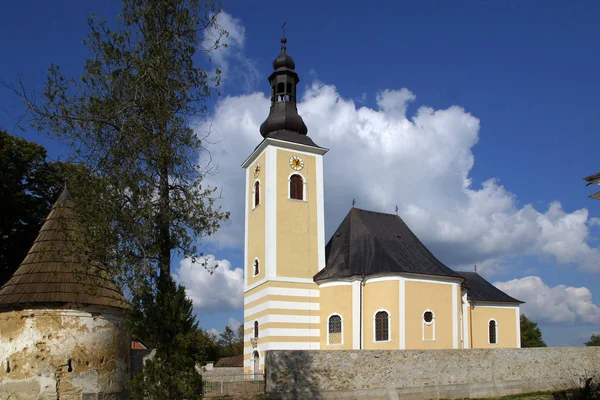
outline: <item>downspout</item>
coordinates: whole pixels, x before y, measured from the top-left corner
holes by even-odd
[[[359,338],[360,342],[359,345],[359,349],[363,350],[362,349],[363,345],[363,288],[365,284],[366,276],[362,275],[360,287],[360,319]]]
[[[473,307],[470,303],[469,306],[469,329],[470,335],[469,339],[470,343],[470,347],[472,350],[473,346],[473,330],[472,326],[473,322],[472,321],[472,311]]]

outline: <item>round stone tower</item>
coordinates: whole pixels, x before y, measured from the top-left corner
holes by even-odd
[[[0,290],[0,398],[18,400],[41,399],[81,400],[120,399],[124,397],[128,374],[130,337],[126,329],[128,304],[104,268],[88,256],[81,232],[75,220],[73,203],[66,188],[54,205],[26,257],[11,278]]]

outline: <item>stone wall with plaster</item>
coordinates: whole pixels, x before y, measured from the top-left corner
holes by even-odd
[[[50,399],[75,400],[119,399],[124,397],[128,375],[129,351],[130,338],[126,329],[125,316],[120,310],[112,308],[87,307],[76,309],[30,309],[0,313],[0,399],[11,400],[43,400]]]
[[[265,362],[266,388],[269,398],[287,399],[306,398],[388,399],[455,398],[479,398],[540,391],[551,391],[576,387],[587,377],[600,377],[600,347],[582,348],[491,349],[356,351],[268,351]]]

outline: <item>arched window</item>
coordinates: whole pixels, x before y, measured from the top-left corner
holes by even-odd
[[[338,344],[342,344],[342,319],[340,315],[334,314],[329,317],[328,324],[328,344],[333,345]]]
[[[385,341],[389,340],[389,314],[385,311],[378,311],[375,316],[375,341]]]
[[[433,311],[428,309],[423,312],[422,317],[422,341],[435,341],[436,332],[435,315]]]
[[[304,186],[304,182],[303,177],[297,174],[295,174],[290,177],[290,199],[303,200],[304,200],[303,193]]]
[[[254,351],[253,356],[253,372],[254,374],[258,374],[260,373],[259,366],[260,365],[259,362],[260,358],[259,357],[259,353],[256,351]]]
[[[257,180],[254,184],[254,191],[253,189],[254,195],[254,199],[253,208],[257,207],[260,203],[260,182]]]
[[[489,322],[489,343],[492,344],[497,344],[497,323],[495,320],[491,319]]]
[[[253,265],[254,267],[253,276],[257,276],[258,275],[260,271],[259,260],[257,259],[255,259]]]
[[[254,338],[258,338],[259,336],[259,325],[258,321],[254,321]]]

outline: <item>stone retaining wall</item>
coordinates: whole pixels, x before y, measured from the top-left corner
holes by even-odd
[[[491,349],[449,350],[335,351],[268,351],[265,360],[267,394],[271,398],[285,399],[322,398],[365,399],[479,398],[540,391],[550,391],[576,387],[587,377],[600,377],[600,347],[582,348]]]

